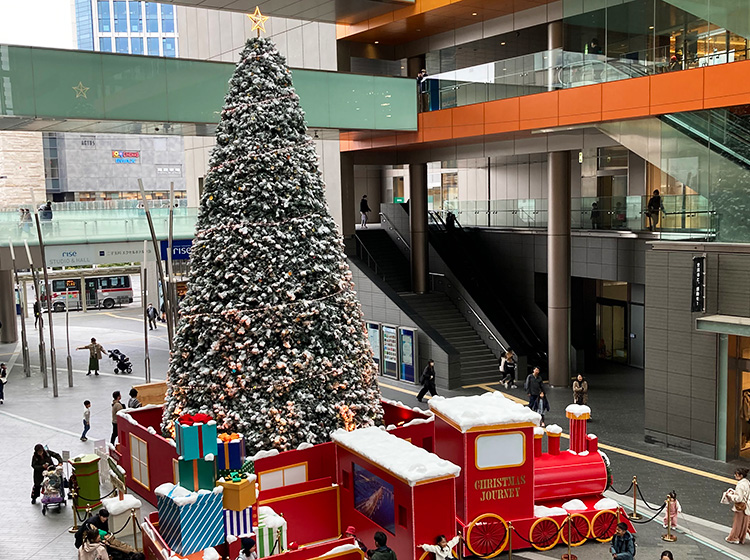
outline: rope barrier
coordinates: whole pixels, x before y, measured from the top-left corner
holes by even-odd
[[[629,493],[633,487],[633,483],[632,481],[630,485],[625,491],[621,492],[615,489],[613,485],[611,484],[608,485],[608,488],[617,494],[622,495],[630,494]]]
[[[641,492],[640,487],[638,487],[638,493],[641,499],[644,503],[646,507],[653,511],[657,511],[657,508],[651,507],[648,502],[643,495],[642,490]],[[662,507],[658,510],[660,511],[665,507],[663,504]]]
[[[112,532],[111,533],[112,535],[116,535],[120,533],[127,527],[130,522],[131,524],[131,518],[129,515],[125,523],[118,531]]]
[[[96,499],[88,498],[85,497],[79,494],[76,494],[78,498],[84,501],[91,502],[96,502],[106,498],[114,494],[117,490],[118,489],[114,489],[109,493]]]
[[[658,509],[654,515],[650,518],[646,519],[641,519],[637,520],[631,518],[631,522],[640,524],[647,523],[655,519],[660,515],[665,508],[667,504],[663,504],[661,508]]]

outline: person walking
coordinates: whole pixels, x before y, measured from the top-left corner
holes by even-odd
[[[4,387],[7,382],[8,377],[7,376],[7,369],[5,363],[0,363],[0,404],[4,404]]]
[[[750,498],[750,481],[746,478],[750,469],[741,467],[736,469],[734,473],[734,477],[737,482],[735,488],[727,490],[724,495],[728,502],[732,505],[733,519],[731,530],[725,541],[731,544],[744,544],[747,534],[750,517],[750,508],[748,508],[748,501]]]
[[[39,300],[35,301],[33,305],[33,309],[34,317],[35,317],[34,328],[37,328],[37,324],[43,322],[41,313],[41,309],[39,301],[37,301]],[[40,327],[43,328],[43,325]]]
[[[534,411],[538,413],[541,417],[540,426],[545,428],[545,415],[550,409],[549,402],[544,392],[542,392],[536,401]]]
[[[598,206],[598,202],[593,202],[590,213],[590,218],[592,229],[601,229],[602,222],[601,221],[601,212]]]
[[[576,379],[573,382],[573,394],[574,398],[573,400],[574,404],[581,405],[587,405],[587,400],[588,384],[584,377],[580,374],[578,374]]]
[[[646,217],[647,215],[649,229],[653,232],[658,225],[660,215],[663,211],[663,206],[659,190],[657,189],[653,191],[653,194],[647,204]]]
[[[367,228],[367,222],[368,218],[367,214],[372,211],[368,205],[367,196],[366,194],[361,197],[360,203],[361,227]]]
[[[157,329],[157,321],[159,313],[153,305],[152,303],[149,303],[146,311],[147,319],[148,317],[149,330]]]
[[[90,429],[90,410],[91,404],[89,400],[85,400],[83,404],[84,404],[83,422],[83,431],[80,440],[85,442],[87,439],[86,435]]]
[[[635,553],[635,542],[632,536],[628,531],[627,525],[623,522],[619,522],[616,527],[616,532],[611,542],[610,550],[613,560],[633,560]]]
[[[543,392],[543,381],[541,377],[539,368],[535,367],[530,375],[528,375],[524,386],[529,398],[528,407],[532,410],[537,410],[537,402],[540,396]]]
[[[669,507],[668,507],[663,520],[663,528],[667,528],[670,524],[672,529],[677,529],[677,517],[682,511],[681,506],[677,498],[676,492],[673,490],[667,495],[671,498],[669,501]]]
[[[117,413],[126,407],[121,403],[121,395],[120,391],[114,391],[112,395],[113,399],[112,406],[112,427],[111,444],[114,446],[118,436],[117,421]]]
[[[516,369],[517,367],[513,352],[510,348],[500,359],[499,369],[503,377],[501,379],[501,384],[507,389],[512,388],[516,388]]]
[[[132,388],[129,392],[129,397],[130,397],[128,401],[127,408],[140,408],[143,404],[137,399],[138,393],[136,388]]]
[[[427,366],[424,369],[420,377],[420,382],[422,387],[417,396],[418,402],[423,402],[423,398],[428,391],[430,392],[431,396],[436,396],[437,394],[435,383],[435,378],[434,361],[430,359]]]
[[[40,495],[40,491],[44,476],[44,471],[54,465],[53,459],[62,465],[63,459],[58,453],[47,449],[40,443],[35,445],[31,463],[33,471],[33,485],[31,495],[31,503],[35,504],[37,499]]]
[[[98,377],[99,373],[99,362],[102,358],[104,353],[106,352],[102,345],[98,344],[95,338],[91,338],[91,343],[88,345],[75,348],[78,350],[88,349],[90,353],[87,376],[91,376],[92,369]]]

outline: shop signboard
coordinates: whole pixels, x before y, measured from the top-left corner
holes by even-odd
[[[398,331],[396,326],[382,324],[381,329],[382,351],[382,366],[380,372],[382,375],[397,378],[399,373],[398,352]]]
[[[399,350],[400,372],[399,378],[403,381],[411,382],[415,382],[417,378],[418,351],[417,336],[417,330],[412,328],[404,327],[399,327]]]
[[[692,290],[691,312],[705,312],[705,276],[706,256],[693,256]]]

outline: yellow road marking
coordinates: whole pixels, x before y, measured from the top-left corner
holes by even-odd
[[[141,323],[145,322],[143,318],[138,318],[122,316],[109,312],[104,312],[103,315],[107,315],[115,318],[122,319],[137,321],[137,322]]]
[[[736,480],[723,476],[700,470],[660,459],[639,453],[616,447],[599,442],[599,448],[645,461],[666,467],[722,482],[732,484],[736,484]],[[480,384],[463,386],[464,389],[475,388],[480,388],[490,392],[497,391],[491,385],[499,385],[499,383]],[[406,389],[382,383],[380,385],[396,391],[416,396],[417,393]],[[528,404],[526,400],[504,393],[507,398],[524,405]],[[569,439],[569,435],[563,433],[562,436]]]
[[[411,395],[417,397],[418,393],[410,390],[399,387],[386,384],[379,381],[379,383],[378,381],[379,386],[388,388],[395,391],[400,392]],[[427,396],[424,398],[430,399],[431,397],[432,396]]]

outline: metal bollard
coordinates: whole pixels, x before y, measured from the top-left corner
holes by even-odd
[[[663,541],[670,542],[675,542],[677,539],[677,537],[671,533],[671,508],[672,498],[668,495],[666,499],[666,506],[667,514],[666,512],[667,526],[667,533],[661,536]]]
[[[637,513],[637,491],[638,485],[637,480],[637,476],[633,475],[633,509],[632,513],[628,517],[631,519],[636,520],[641,519],[641,515]]]
[[[568,536],[567,541],[568,553],[562,555],[561,560],[577,560],[577,556],[572,554],[571,549],[571,527],[572,523],[571,519],[571,515],[569,512],[567,515],[567,525],[568,523],[567,530]]]
[[[133,537],[134,547],[137,551],[138,549],[137,536],[137,522],[136,518],[135,509],[131,509],[131,518],[133,526]]]
[[[512,555],[513,551],[512,542],[513,526],[512,522],[508,522],[508,529],[509,533],[508,538],[508,560],[512,560]]]
[[[72,509],[74,520],[73,526],[67,530],[70,533],[76,533],[79,528],[77,519],[76,502],[77,493],[73,489],[71,492]]]

